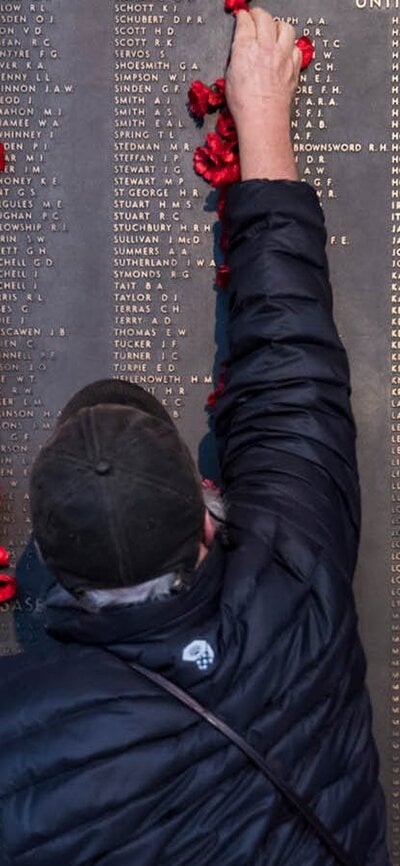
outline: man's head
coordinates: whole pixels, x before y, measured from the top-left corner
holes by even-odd
[[[41,451],[32,469],[30,492],[33,531],[45,562],[61,584],[73,592],[124,587],[143,583],[166,572],[191,570],[196,564],[204,529],[204,507],[199,476],[192,458],[168,414],[154,397],[137,386],[118,380],[104,380],[88,386],[74,396],[64,409],[53,435]]]

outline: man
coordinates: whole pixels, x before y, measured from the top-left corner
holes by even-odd
[[[148,394],[120,383],[100,383],[83,391],[66,407],[53,436],[34,465],[31,488],[33,529],[38,547],[53,579],[44,604],[48,638],[24,657],[3,663],[0,727],[1,866],[262,866],[333,866],[336,862],[387,866],[383,807],[361,648],[351,585],[359,534],[359,495],[347,359],[333,323],[322,214],[313,189],[298,181],[289,132],[290,107],[301,65],[293,29],[259,10],[239,14],[227,83],[227,98],[238,128],[243,182],[231,188],[227,208],[231,274],[229,334],[231,352],[225,391],[217,406],[216,420],[226,511],[224,530],[217,533],[201,498],[199,478],[186,449],[165,412]],[[349,857],[339,861],[312,828],[235,745],[187,707],[129,666],[133,661],[168,677],[244,737],[313,810]]]

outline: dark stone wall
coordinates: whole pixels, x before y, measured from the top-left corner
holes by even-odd
[[[104,375],[126,376],[149,388],[164,401],[200,459],[203,475],[216,476],[217,467],[205,404],[217,358],[224,357],[224,298],[213,289],[214,263],[219,258],[214,194],[192,171],[192,152],[214,123],[210,117],[202,129],[188,116],[185,104],[189,81],[198,77],[209,83],[223,74],[233,29],[232,17],[224,15],[222,0],[134,3],[63,0],[0,2],[0,133],[8,152],[8,169],[0,179],[0,426],[1,540],[17,558],[29,534],[28,477],[32,459],[49,432],[62,405],[79,386]],[[397,424],[400,244],[397,249],[398,111],[398,2],[389,0],[275,0],[268,7],[316,40],[316,63],[303,75],[293,117],[293,135],[303,178],[316,186],[326,212],[329,252],[338,326],[350,356],[353,380],[353,403],[359,429],[359,457],[363,496],[363,534],[355,586],[368,662],[376,731],[382,760],[382,775],[393,820],[394,863],[400,863],[396,805],[398,793],[398,631],[397,570],[400,433]],[[9,611],[0,612],[0,652],[12,651],[14,643]]]

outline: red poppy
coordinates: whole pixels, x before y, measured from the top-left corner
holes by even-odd
[[[219,115],[216,126],[216,131],[220,136],[231,144],[231,146],[238,146],[238,136],[234,120],[229,110],[225,109]]]
[[[0,172],[4,172],[6,167],[7,161],[5,148],[4,144],[0,141]]]
[[[220,220],[222,221],[224,217],[225,213],[226,205],[227,201],[228,187],[221,187],[218,198],[217,207],[217,212]]]
[[[226,229],[223,229],[220,236],[219,245],[221,249],[223,252],[227,252],[229,249],[229,237],[228,233]]]
[[[218,267],[216,275],[216,283],[217,287],[223,289],[227,289],[229,285],[230,275],[230,268],[227,264],[223,264]]]
[[[1,574],[0,577],[0,604],[10,600],[16,596],[17,590],[17,582],[15,578],[9,575]]]
[[[226,99],[225,94],[225,78],[218,78],[213,84],[210,89],[209,102],[209,108],[212,109],[222,108],[225,104]]]
[[[210,88],[199,80],[192,81],[192,83],[188,93],[189,105],[189,110],[191,114],[202,120],[207,113],[209,108],[209,100]]]
[[[10,558],[9,553],[3,546],[0,546],[0,568],[5,567],[9,565]]]
[[[206,114],[225,105],[225,79],[222,78],[215,81],[213,85],[210,87],[199,80],[196,80],[192,83],[188,92],[189,110],[192,115],[199,119],[203,119]]]
[[[239,154],[238,147],[232,147],[231,143],[222,139],[218,133],[214,132],[207,133],[205,144],[216,157],[220,157],[226,165],[227,164],[238,162]]]
[[[225,9],[227,12],[231,12],[235,15],[239,10],[249,11],[249,4],[248,0],[225,0]]]
[[[216,387],[209,395],[207,401],[207,408],[214,408],[218,400],[224,391],[225,385],[225,370],[226,364],[222,363],[216,386]]]
[[[315,51],[314,46],[311,40],[306,36],[301,36],[296,43],[297,47],[301,50],[303,56],[301,68],[303,70],[307,68],[313,60],[315,55]]]
[[[196,148],[194,155],[194,168],[196,172],[212,185],[218,187],[240,180],[240,166],[238,153],[230,147],[228,143],[224,141],[215,133],[209,133],[206,138],[205,146]]]

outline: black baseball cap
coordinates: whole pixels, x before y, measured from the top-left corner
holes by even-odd
[[[155,397],[138,386],[122,380],[106,379],[89,385],[74,395],[63,410],[53,435],[39,453],[31,472],[30,496],[33,531],[46,564],[59,582],[72,592],[96,589],[132,586],[173,571],[189,571],[196,565],[203,531],[204,509],[200,478],[188,448],[180,436],[170,416]]]

